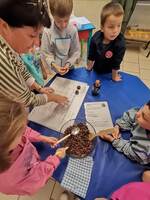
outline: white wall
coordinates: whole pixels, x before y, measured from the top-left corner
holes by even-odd
[[[144,2],[138,2],[133,13],[129,22],[129,26],[136,26],[136,24],[138,28],[146,29],[150,29],[150,1],[144,1],[146,2],[142,1]]]
[[[100,28],[100,15],[102,7],[107,3],[111,1],[109,0],[74,0],[74,14],[77,16],[84,16],[90,20],[92,24],[93,23],[95,25],[97,30]]]

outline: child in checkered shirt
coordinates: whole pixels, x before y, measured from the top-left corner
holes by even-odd
[[[141,164],[150,164],[150,100],[149,102],[145,104],[142,108],[135,108],[128,110],[130,111],[125,112],[121,118],[116,120],[117,131],[111,135],[106,133],[100,134],[100,137],[105,140],[111,142],[114,147],[120,152],[124,153],[126,156],[132,160],[139,162]],[[132,134],[132,135],[128,141],[124,139],[120,136],[119,129],[123,131],[124,130],[129,130]]]

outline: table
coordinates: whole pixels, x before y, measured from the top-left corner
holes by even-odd
[[[107,101],[109,106],[113,122],[119,117],[123,114],[123,112],[133,107],[140,107],[146,102],[150,99],[150,91],[138,77],[131,75],[122,72],[121,74],[123,81],[115,83],[111,79],[111,74],[99,75],[92,71],[91,73],[84,68],[79,68],[69,72],[65,77],[68,78],[85,82],[87,82],[90,86],[84,101],[86,102],[99,101]],[[99,138],[97,138],[97,142],[93,156],[94,164],[91,179],[86,198],[86,200],[93,200],[97,197],[110,197],[111,193],[121,186],[127,183],[134,181],[140,181],[142,173],[146,167],[150,167],[150,166],[143,166],[137,163],[130,160],[113,148],[112,145],[107,142],[103,141]],[[61,182],[68,162],[67,156],[61,163],[55,172],[53,176],[57,181]],[[45,135],[49,135],[50,134],[58,137],[59,135],[57,132],[53,131],[34,123],[29,124],[33,129],[37,130]],[[102,85],[100,91],[100,95],[95,97],[91,96],[91,88],[93,83],[96,79],[100,79],[102,81]],[[54,153],[54,150],[51,150],[49,146],[45,144],[38,143],[36,146],[41,155],[43,159],[50,153]],[[85,118],[84,111],[84,107],[83,104],[76,118]],[[130,136],[127,132],[126,137]]]
[[[83,50],[84,42],[87,42],[87,51],[88,53],[91,38],[92,36],[92,32],[94,28],[95,30],[95,26],[91,23],[87,23],[89,24],[85,24],[81,26],[82,27],[78,29],[79,38],[81,45],[81,59],[83,56]]]

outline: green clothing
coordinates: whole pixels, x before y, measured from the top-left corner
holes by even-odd
[[[40,58],[35,55],[31,54],[23,54],[21,57],[25,64],[27,69],[31,75],[35,78],[36,82],[42,86],[44,85],[44,81],[43,76],[40,65]]]

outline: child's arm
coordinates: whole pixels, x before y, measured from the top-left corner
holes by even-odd
[[[93,68],[94,62],[95,61],[89,60],[87,62],[87,70],[91,70]]]
[[[113,80],[117,82],[117,81],[121,81],[122,80],[118,70],[114,70],[113,68],[112,73],[112,80]]]
[[[126,130],[132,130],[132,129],[135,124],[135,118],[136,112],[139,110],[134,108],[129,110],[128,111],[123,113],[123,116],[121,118],[116,120],[115,124],[117,124],[121,129]]]
[[[40,134],[40,133],[34,130],[29,127],[27,127],[25,133],[25,137],[26,137],[32,142],[42,142],[50,144],[53,148],[54,147],[56,142],[57,142],[57,138],[45,136]]]
[[[141,147],[135,143],[135,144],[132,142],[128,140],[124,140],[123,138],[120,138],[120,135],[115,135],[106,133],[104,134],[99,135],[102,139],[112,143],[112,144],[118,151],[123,153],[130,159],[138,162],[142,164],[146,164],[150,163],[150,157],[149,152],[148,154],[146,147],[144,152],[143,147]]]
[[[146,149],[145,152],[143,147],[140,147],[140,143],[139,145],[133,142],[128,140],[124,140],[123,138],[118,138],[120,139],[114,140],[112,141],[112,145],[120,152],[124,153],[129,159],[139,162],[141,164],[146,164],[150,163],[150,158],[149,151],[148,153]]]
[[[124,35],[120,35],[119,41],[118,42],[115,47],[114,52],[113,64],[112,69],[112,80],[116,81],[120,81],[121,79],[120,75],[118,73],[119,68],[120,70],[120,65],[123,59],[125,52],[126,49],[125,44],[125,40],[123,36]]]
[[[81,51],[79,39],[78,32],[76,28],[76,27],[73,26],[74,31],[71,42],[70,47],[68,58],[68,60],[66,62],[67,66],[69,62],[70,66],[71,67],[76,61],[76,60],[80,58]]]
[[[94,64],[96,52],[97,50],[95,42],[94,37],[92,37],[90,43],[89,51],[88,54],[87,69],[90,70],[92,69]]]
[[[41,72],[42,70],[43,79],[46,80],[48,76],[49,72],[48,74],[48,68],[47,70],[46,64],[44,60],[44,59],[41,58],[40,62]]]
[[[42,35],[41,48],[40,47],[41,51],[41,54],[43,59],[45,60],[47,64],[50,68],[52,67],[52,63],[55,63],[55,53],[54,46],[51,39],[51,34],[49,30],[50,29],[45,28]]]
[[[27,195],[31,195],[33,194],[43,187],[56,169],[60,163],[60,161],[65,155],[67,148],[61,148],[57,150],[54,156],[49,156],[43,161],[37,159],[30,167],[27,172],[27,174],[26,172],[20,181],[19,180],[18,194]]]

